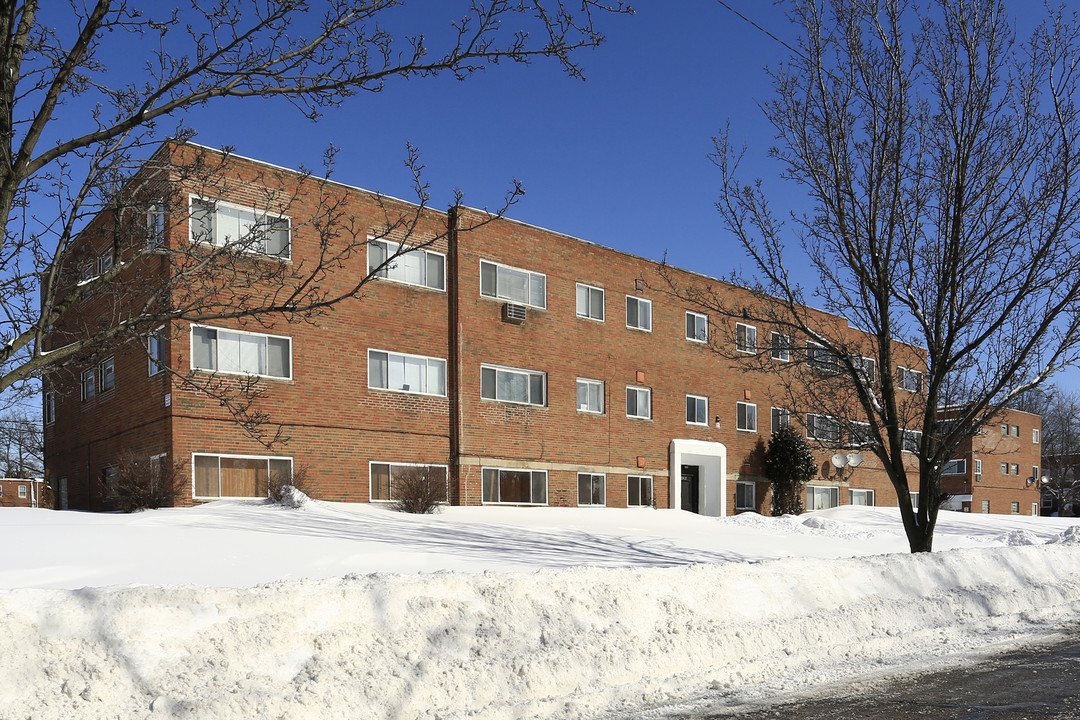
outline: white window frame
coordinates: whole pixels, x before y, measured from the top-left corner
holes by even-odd
[[[790,409],[780,407],[772,406],[770,415],[771,419],[771,431],[776,432],[780,427],[791,426],[791,419],[792,413]]]
[[[945,463],[941,469],[941,475],[967,475],[967,463],[965,458],[954,458]]]
[[[576,286],[576,311],[577,317],[603,323],[606,316],[606,294],[603,288],[578,282]],[[599,299],[599,308],[594,307],[597,303],[596,298],[598,293]]]
[[[757,506],[756,501],[756,483],[749,481],[736,481],[735,504],[735,510],[749,511],[756,510]],[[750,499],[750,504],[740,504],[740,494],[744,495],[749,489]]]
[[[450,497],[449,489],[450,485],[450,477],[448,465],[436,463],[408,463],[381,461],[377,461],[371,460],[369,464],[368,482],[369,488],[369,501],[373,503],[393,503],[398,501],[393,498],[393,468],[398,467],[402,468],[425,467],[440,468],[444,470],[446,481],[446,500],[435,501],[441,504],[448,504]],[[373,497],[373,465],[385,465],[389,466],[390,497],[385,499]]]
[[[627,393],[626,415],[628,418],[652,420],[651,388],[639,386],[627,385],[626,389]],[[640,398],[644,396],[647,407],[647,414],[631,414],[630,410],[629,395],[631,391],[637,392],[637,399],[636,404],[640,406]]]
[[[870,432],[870,424],[867,422],[853,420],[848,422],[848,446],[857,448],[871,443]]]
[[[901,434],[902,452],[917,453],[921,441],[922,433],[917,431],[902,429]]]
[[[97,394],[97,369],[96,366],[82,371],[80,376],[81,402],[87,402],[94,399]]]
[[[806,365],[818,371],[830,374],[838,374],[841,370],[841,360],[837,353],[821,344],[812,341],[808,341],[806,351]]]
[[[653,476],[649,475],[627,475],[627,507],[652,507],[655,501]],[[631,484],[636,482],[638,487],[638,502],[633,504],[630,502],[631,494]],[[642,489],[647,481],[649,502],[642,502]]]
[[[480,395],[483,400],[541,407],[546,406],[548,390],[547,385],[547,373],[528,369],[510,367],[486,363],[481,363],[481,372]],[[528,397],[526,401],[498,398],[498,377],[500,373],[525,376]],[[495,397],[489,397],[484,394],[484,383],[483,378],[485,369],[496,373],[494,385]],[[537,403],[532,396],[533,390],[532,379],[538,376],[542,378],[542,396]]]
[[[293,244],[291,218],[282,214],[222,200],[218,200],[189,193],[189,241],[193,244],[210,245],[214,247],[234,247],[251,254],[286,261],[291,260],[291,253]],[[254,238],[243,239],[234,237],[227,244],[219,231],[218,208],[224,208],[249,213],[253,216],[253,222],[268,222],[285,221],[286,227],[288,252],[284,254],[266,253],[265,248],[265,237],[261,238],[263,245],[262,250],[249,247]],[[194,226],[195,222],[195,204],[209,205],[212,212],[210,239],[197,238]]]
[[[368,273],[377,279],[410,286],[423,288],[441,292],[446,292],[446,254],[426,248],[409,248],[402,243],[369,235],[367,242]],[[403,277],[395,277],[390,274],[404,269],[405,256],[414,255],[422,259],[424,282],[419,283],[408,280]],[[435,258],[441,265],[440,279],[441,285],[433,284],[429,271],[431,258]],[[390,261],[379,271],[381,263],[375,262],[371,248],[378,244],[387,260],[397,254],[394,261]],[[402,261],[402,265],[397,265],[398,261]],[[405,246],[405,252],[400,251]]]
[[[250,499],[259,496],[220,496],[220,459],[267,460],[268,483],[269,485],[269,461],[288,461],[290,466],[290,478],[295,471],[295,462],[291,456],[273,456],[215,453],[193,452],[191,456],[191,491],[193,499]],[[195,457],[212,457],[218,459],[218,485],[219,495],[197,495],[196,492]]]
[[[1032,477],[1035,483],[1039,483],[1040,479],[1040,470],[1041,470],[1040,466],[1032,466]]]
[[[99,363],[98,376],[98,388],[99,394],[103,394],[115,388],[116,384],[116,376],[115,357],[110,357],[103,360]]]
[[[165,244],[165,212],[164,201],[157,201],[148,207],[146,215],[147,239],[147,249],[153,249],[161,247]]]
[[[853,499],[857,496],[867,497],[868,501],[857,505],[871,507],[875,506],[875,491],[871,489],[849,488],[849,505],[856,505]]]
[[[446,397],[447,375],[447,363],[445,359],[417,354],[403,353],[375,348],[369,348],[367,356],[368,366],[368,388],[378,390],[390,392],[441,397]],[[442,392],[432,392],[428,390],[417,390],[409,389],[389,387],[389,363],[395,358],[400,359],[404,365],[405,358],[411,358],[417,360],[423,360],[425,363],[422,375],[425,388],[428,384],[428,379],[433,363],[436,367],[441,364],[442,370]],[[386,386],[372,385],[372,372],[374,365],[372,358],[372,353],[379,353],[387,356],[388,372],[387,370]]]
[[[709,328],[708,315],[689,310],[685,310],[686,330],[686,340],[707,345],[708,341]],[[691,319],[694,321],[693,335],[691,335],[690,324]]]
[[[606,481],[607,476],[603,473],[578,472],[577,475],[577,503],[578,507],[607,507]],[[584,503],[581,502],[582,494],[582,480],[588,478],[589,486],[589,496],[590,502]],[[599,478],[601,501],[598,503],[590,501],[594,498],[595,484]]]
[[[645,332],[652,332],[652,302],[653,301],[635,296],[626,295],[626,328],[638,330]],[[648,319],[645,325],[640,324],[636,325],[631,324],[630,319],[630,303],[632,299],[637,305],[637,310],[638,322],[641,323],[641,307],[648,307]]]
[[[753,325],[737,322],[736,325],[736,349],[738,353],[755,355],[758,352],[757,341],[757,327]]]
[[[770,336],[770,355],[773,360],[784,362],[788,362],[791,360],[792,344],[791,336],[787,334],[773,331]]]
[[[709,400],[707,396],[700,396],[693,394],[686,394],[686,424],[691,425],[708,427],[709,423]],[[693,403],[693,415],[694,419],[691,419],[691,403]],[[697,418],[700,415],[703,419],[699,421]],[[703,406],[703,412],[699,413]]]
[[[1004,436],[1008,436],[1009,432],[1009,425],[1005,423],[1001,423],[1001,435]]]
[[[806,504],[807,510],[811,510],[830,509],[839,506],[839,486],[832,486],[807,485],[807,500]],[[832,504],[822,506],[818,507],[816,501],[817,495],[827,495]]]
[[[112,247],[97,258],[97,270],[98,276],[102,275],[111,270],[115,263]]]
[[[165,363],[165,346],[164,327],[156,329],[147,336],[148,370],[148,376],[152,377],[164,371]]]
[[[736,426],[736,430],[744,432],[752,432],[757,433],[758,427],[757,404],[743,401],[737,401]],[[752,428],[750,425],[751,413],[753,417]]]
[[[1032,428],[1032,440],[1033,444],[1040,444],[1041,440],[1041,432],[1039,428]]]
[[[19,484],[17,492],[19,499],[27,499],[27,486],[24,484]]]
[[[863,378],[869,387],[873,387],[877,385],[876,359],[864,356],[860,356],[857,360],[858,367]]]
[[[1017,425],[1010,425],[1010,435],[1014,437],[1020,437],[1020,427]]]
[[[897,386],[908,392],[917,393],[921,392],[923,383],[923,373],[903,366],[898,366],[897,371]]]
[[[547,274],[536,272],[484,259],[480,259],[480,295],[500,301],[524,305],[540,309],[546,309]],[[500,292],[500,285],[499,281],[500,271],[507,273],[524,273],[529,292],[529,300],[525,301],[511,297],[505,292]],[[484,264],[495,267],[496,277],[494,294],[484,292],[483,273]],[[543,279],[543,295],[538,304],[533,296],[533,279],[537,277]]]
[[[1015,515],[1020,515],[1020,501],[1010,501],[1010,514]]]
[[[50,425],[55,423],[56,417],[55,391],[46,391],[44,394],[44,406],[43,419],[45,425]]]
[[[1011,474],[1015,476],[1019,476],[1019,463],[1011,463],[1010,466]]]
[[[835,417],[816,413],[808,413],[806,416],[806,434],[808,439],[812,439],[832,447],[838,447],[842,439],[842,428],[839,420]],[[819,427],[819,422],[824,423],[822,429],[829,425],[835,428],[835,439],[830,437],[822,437],[818,435]]]
[[[550,495],[550,478],[547,470],[538,470],[527,468],[481,466],[481,503],[485,505],[508,505],[547,506]],[[500,491],[498,500],[488,500],[484,498],[484,475],[488,472],[501,473],[505,472],[522,473],[530,473],[530,502],[502,501]],[[535,487],[533,483],[535,474],[541,474],[544,478],[544,499],[541,503],[533,499],[533,491]],[[497,489],[502,488],[498,481],[500,477],[496,476]]]
[[[983,464],[982,459],[975,458],[973,461],[973,477],[975,482],[982,482]]]
[[[605,381],[579,377],[576,381],[576,389],[578,394],[577,401],[577,408],[578,412],[597,414],[604,414],[605,400]],[[589,389],[597,387],[599,399],[599,408],[593,409],[590,405],[589,399],[592,394]],[[586,389],[586,396],[587,402],[583,405],[580,401],[581,390],[584,386]]]
[[[1009,475],[1009,464],[1006,462],[1000,462],[1000,474],[1005,475]]]
[[[990,514],[990,500],[981,500],[981,514]]]
[[[250,377],[263,377],[275,380],[292,381],[294,376],[293,339],[289,336],[276,335],[265,333],[259,333],[247,331],[193,323],[190,327],[189,338],[190,361],[192,369],[197,371],[217,374]],[[228,370],[201,368],[195,367],[195,352],[194,337],[196,328],[212,330],[218,333],[222,332],[268,339],[285,340],[288,344],[289,373],[285,376],[281,376]],[[214,361],[215,365],[220,365],[220,359],[215,356]]]

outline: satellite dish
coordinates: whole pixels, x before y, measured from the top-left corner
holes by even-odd
[[[858,453],[852,452],[846,456],[847,462],[851,467],[857,467],[863,462],[864,458]]]
[[[839,469],[845,467],[848,463],[848,458],[846,455],[837,453],[832,456],[831,461],[834,466]]]

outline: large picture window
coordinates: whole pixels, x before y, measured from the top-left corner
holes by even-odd
[[[807,487],[807,510],[819,510],[837,507],[839,504],[839,487],[815,486],[811,485]]]
[[[213,201],[192,197],[190,201],[190,231],[192,241],[211,244],[217,246],[235,246],[242,250],[288,259],[291,251],[290,221],[287,217],[222,201]]]
[[[432,465],[371,462],[369,466],[370,488],[370,500],[375,501],[395,501],[399,499],[399,494],[402,483],[419,482],[430,482],[439,502],[449,502],[449,491],[447,467],[443,465]]]
[[[546,309],[546,275],[482,260],[480,264],[481,278],[481,295],[539,308]]]
[[[484,503],[539,504],[547,504],[547,472],[521,469],[501,468],[482,468],[482,498]]]
[[[246,374],[287,379],[291,379],[291,338],[243,332],[200,326],[192,326],[192,364],[194,369],[216,372]]]
[[[546,374],[541,372],[494,366],[483,365],[481,369],[481,397],[485,399],[542,406],[546,404]]]
[[[442,359],[377,350],[368,350],[369,387],[395,391],[446,396],[446,361]]]
[[[368,272],[373,273],[378,277],[401,283],[441,290],[445,290],[445,255],[426,249],[408,249],[383,267],[379,268],[402,249],[402,244],[380,239],[368,239]]]
[[[193,464],[194,496],[199,498],[268,497],[270,480],[276,485],[290,483],[292,476],[292,457],[275,457],[193,454]]]

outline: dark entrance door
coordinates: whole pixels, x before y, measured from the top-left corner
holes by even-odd
[[[690,512],[699,513],[699,467],[694,465],[681,465],[681,508]]]

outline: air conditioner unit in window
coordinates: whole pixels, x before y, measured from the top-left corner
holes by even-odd
[[[522,324],[526,321],[527,311],[526,306],[512,303],[506,303],[503,307],[503,320],[515,324]]]

